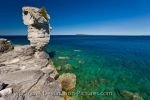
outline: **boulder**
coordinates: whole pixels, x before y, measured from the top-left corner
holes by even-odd
[[[14,47],[13,46],[10,41],[9,41],[6,39],[0,39],[0,53],[3,53],[13,50]]]
[[[76,83],[76,75],[71,73],[67,73],[60,75],[58,79],[59,83],[60,81],[63,89],[63,90],[68,91],[73,89],[74,87],[75,89]]]

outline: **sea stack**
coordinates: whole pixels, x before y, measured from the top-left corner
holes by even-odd
[[[24,45],[13,45],[9,40],[5,39],[0,39],[0,100],[60,100],[62,96],[58,95],[62,92],[62,88],[61,83],[57,80],[59,76],[59,75],[51,60],[49,56],[49,54],[44,51],[44,47],[49,43],[50,38],[49,17],[49,16],[44,8],[28,7],[23,7],[23,20],[25,25],[27,25],[28,29],[28,39],[30,42],[30,44]]]
[[[47,13],[46,9],[42,8],[30,7],[24,7],[22,8],[23,12],[23,21],[26,26],[27,24],[28,30],[28,39],[30,42],[30,44],[31,46],[36,48],[36,50],[41,50],[49,43],[50,37],[50,29],[51,29],[49,24],[49,20],[50,18],[48,14]]]

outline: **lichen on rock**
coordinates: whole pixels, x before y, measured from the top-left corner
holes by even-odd
[[[44,18],[48,20],[49,19],[49,15],[48,17],[47,12],[45,8],[43,6],[39,11],[39,12]]]

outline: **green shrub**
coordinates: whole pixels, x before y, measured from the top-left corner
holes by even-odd
[[[43,6],[39,11],[40,14],[47,20],[48,20],[47,12],[45,8]]]

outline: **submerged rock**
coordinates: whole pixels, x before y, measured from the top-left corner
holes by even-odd
[[[78,63],[80,64],[84,64],[86,62],[83,60],[79,60]]]
[[[134,93],[129,91],[124,90],[126,91],[120,91],[120,95],[124,97],[125,99],[130,100],[144,100],[138,93]]]
[[[71,73],[67,73],[60,75],[60,77],[58,79],[59,83],[60,81],[62,85],[62,88],[66,91],[73,90],[71,89],[75,88],[76,84],[76,75]]]
[[[74,100],[72,96],[70,96],[72,95],[64,91],[62,91],[61,96],[62,96],[61,100]]]
[[[57,58],[61,60],[66,60],[70,59],[70,58],[66,56],[66,57],[61,56]]]
[[[60,67],[59,65],[56,69],[59,71],[63,70],[62,69],[61,65]]]
[[[65,95],[66,96],[63,96],[61,100],[74,100],[73,97]]]
[[[66,64],[64,67],[65,70],[72,70],[73,69],[71,65],[70,64]]]
[[[76,50],[78,49],[74,50],[74,52],[81,52],[81,50]]]

